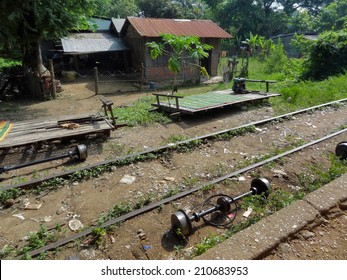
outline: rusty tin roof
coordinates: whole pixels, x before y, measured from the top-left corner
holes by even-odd
[[[171,34],[179,36],[196,36],[202,38],[231,38],[232,36],[216,24],[210,20],[200,20],[178,19],[168,19],[150,18],[128,17],[127,19],[130,23],[137,31],[141,36],[146,37],[158,37],[162,34]]]

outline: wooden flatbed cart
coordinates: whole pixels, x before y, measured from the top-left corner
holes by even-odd
[[[113,114],[112,108],[113,102],[102,97],[99,98],[102,103],[102,109],[104,109],[105,115],[99,113],[88,115],[82,115],[65,117],[61,117],[57,119],[51,119],[33,120],[17,122],[13,123],[13,127],[4,140],[0,141],[0,150],[4,150],[16,147],[36,144],[47,143],[58,140],[63,141],[67,141],[73,139],[79,139],[94,135],[104,137],[109,137],[112,130],[114,130],[125,125],[117,125],[115,116]],[[111,118],[107,117],[110,113]]]

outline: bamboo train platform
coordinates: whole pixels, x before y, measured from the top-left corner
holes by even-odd
[[[5,139],[0,142],[0,150],[29,145],[46,143],[59,140],[60,141],[84,138],[91,135],[99,135],[106,137],[110,137],[110,131],[115,129],[105,117],[101,117],[85,115],[83,116],[72,116],[68,118],[64,118],[52,120],[42,120],[28,121],[14,122],[11,130]]]
[[[214,91],[201,94],[192,95],[183,97],[178,95],[172,95],[171,93],[163,94],[153,93],[156,97],[156,103],[151,105],[156,107],[157,110],[159,110],[170,113],[172,117],[173,116],[177,116],[185,114],[192,114],[205,111],[216,109],[220,109],[228,106],[241,104],[244,103],[250,103],[255,101],[267,99],[271,97],[281,96],[277,93],[263,92],[252,91],[245,93],[240,94],[236,94],[231,90],[221,90],[219,91]]]
[[[116,118],[113,113],[112,108],[113,102],[100,95],[99,99],[102,103],[102,109],[104,114],[99,113],[60,117],[55,119],[42,119],[23,121],[11,123],[11,129],[7,134],[0,142],[0,150],[6,150],[17,147],[31,145],[40,145],[55,141],[61,141],[59,142],[69,141],[73,139],[80,140],[93,136],[106,138],[111,136],[111,131],[126,125],[122,124],[116,124]],[[107,117],[111,114],[111,118]]]

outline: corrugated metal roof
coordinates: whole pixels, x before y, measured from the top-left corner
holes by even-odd
[[[196,36],[202,38],[231,38],[232,36],[216,24],[210,20],[197,20],[175,19],[142,18],[136,17],[128,17],[127,19],[130,23],[137,31],[141,36],[148,37],[160,37],[161,34],[171,34],[179,36]]]
[[[121,51],[130,49],[122,39],[114,37],[111,33],[77,33],[61,39],[63,49],[65,53],[78,54],[82,54],[102,52]]]
[[[97,26],[96,30],[100,32],[101,31],[105,31],[109,30],[111,22],[111,19],[97,18],[94,17],[90,19],[91,24],[96,24]]]
[[[124,24],[126,19],[114,18],[111,19],[114,26],[117,32],[120,33],[122,28],[123,28]]]

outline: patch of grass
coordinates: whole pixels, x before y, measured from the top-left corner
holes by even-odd
[[[233,129],[225,133],[214,136],[213,139],[220,140],[228,140],[234,137],[244,135],[248,133],[255,133],[256,131],[256,126],[252,125],[249,125],[249,126]]]
[[[170,135],[165,141],[166,144],[173,143],[175,143],[187,140],[189,139],[189,136],[183,135],[178,135],[170,134]]]
[[[205,186],[200,190],[203,192],[207,192],[212,190],[216,188],[216,184],[209,184]]]
[[[196,185],[199,181],[199,179],[195,177],[187,176],[189,177],[184,177],[182,183],[184,186],[189,187]]]
[[[199,244],[195,245],[194,250],[194,256],[198,256],[202,254],[208,250],[209,249],[224,241],[225,239],[225,237],[214,234],[204,238],[203,239]]]
[[[203,140],[197,139],[184,143],[180,144],[179,143],[176,147],[177,152],[183,153],[187,153],[190,152],[197,147],[198,147],[203,144]]]
[[[171,122],[168,116],[162,113],[158,112],[150,112],[151,104],[155,103],[155,97],[150,96],[146,96],[139,99],[131,105],[124,107],[118,108],[114,108],[113,111],[117,118],[120,123],[125,123],[129,126],[146,125],[156,123],[161,123],[165,124]]]
[[[208,173],[211,174],[211,178],[216,178],[221,177],[228,173],[229,168],[227,164],[219,162],[210,168],[209,169]]]
[[[330,155],[329,160],[330,158],[330,166],[328,170],[323,166],[316,164],[312,164],[308,166],[308,171],[304,173],[298,175],[299,182],[305,192],[311,192],[328,183],[336,179],[347,172],[347,160],[341,160],[334,155]]]
[[[181,192],[182,190],[180,186],[170,186],[167,190],[162,196],[161,199],[165,199],[175,195]]]
[[[148,205],[153,202],[154,198],[154,193],[150,192],[148,193],[147,193],[140,198],[135,204],[134,209],[139,209],[143,207]]]
[[[103,213],[99,218],[97,223],[102,224],[110,220],[114,219],[130,212],[134,209],[131,203],[129,202],[121,202],[121,203],[114,205],[107,213]]]
[[[15,247],[11,245],[6,244],[1,250],[0,253],[0,259],[2,259],[2,260],[9,256],[11,254],[15,252]]]

